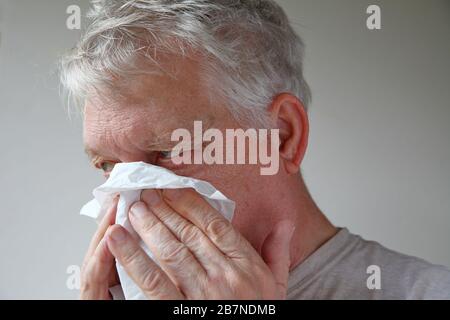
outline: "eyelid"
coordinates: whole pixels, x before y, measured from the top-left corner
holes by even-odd
[[[119,163],[117,161],[109,160],[105,160],[98,157],[93,160],[94,164],[94,165],[97,169],[101,170],[106,173],[107,173],[111,172],[115,165],[115,164]],[[112,165],[112,169],[110,170],[105,169],[104,166],[105,165]]]
[[[163,151],[159,151],[159,155],[161,156],[161,154],[163,159],[168,159],[172,158],[173,154],[172,156],[172,150],[161,150]]]
[[[114,167],[116,163],[114,162],[109,161],[105,161],[101,163],[101,167],[103,171],[107,172],[111,172]],[[110,166],[108,165],[112,165],[112,169],[111,170],[107,170],[109,169],[104,167],[105,166]]]
[[[172,154],[172,150],[166,150],[162,151],[158,151],[156,159],[156,163],[160,163],[162,165],[166,167],[171,167],[176,166],[179,164],[175,164],[174,161],[177,157],[181,157],[183,154],[183,152],[180,152],[176,154]],[[162,153],[169,153],[167,157],[162,156]]]
[[[175,147],[171,149],[167,150],[161,150],[157,152],[158,154],[158,158],[164,160],[169,160],[180,156],[185,152],[195,152],[199,150],[199,149],[202,150],[204,149],[207,143],[205,142],[204,141],[201,145],[197,145],[191,146],[187,148],[184,147],[176,153],[174,152]],[[161,157],[159,156],[163,153],[169,153],[170,157]]]

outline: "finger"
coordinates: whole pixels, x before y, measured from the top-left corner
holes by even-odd
[[[130,221],[134,229],[153,254],[161,267],[178,287],[185,293],[190,296],[195,295],[199,287],[203,283],[201,279],[206,279],[206,274],[205,270],[186,245],[180,242],[156,215],[150,211],[144,202],[135,202],[130,209]]]
[[[115,263],[113,263],[112,268],[108,282],[109,289],[110,288],[120,284],[120,280],[116,267]]]
[[[296,227],[288,220],[285,220],[278,223],[272,232],[265,241],[262,248],[262,257],[265,262],[274,275],[280,298],[285,298],[289,274],[290,262],[290,248],[291,240]]]
[[[105,215],[102,219],[91,241],[85,256],[85,263],[91,257],[96,249],[100,242],[103,238],[106,231],[110,225],[114,224],[117,209],[117,205],[119,198],[117,195],[112,201],[110,206],[107,211]]]
[[[227,220],[193,189],[164,189],[162,193],[166,202],[177,212],[190,221],[204,232],[214,245],[228,257],[234,259],[256,259],[260,258],[245,238],[233,227],[231,223]]]
[[[115,273],[114,258],[107,246],[106,241],[102,239],[91,257],[88,261],[83,271],[80,298],[89,300],[96,299],[110,299],[109,289],[110,285],[109,280],[113,271]]]
[[[111,252],[120,263],[128,274],[149,299],[184,299],[184,297],[178,289],[164,272],[153,262],[125,229],[118,225],[113,225],[108,231],[106,237],[108,246]]]
[[[162,198],[159,190],[150,189],[142,191],[141,199],[146,203],[148,207],[167,227],[179,240],[187,246],[194,256],[200,263],[206,271],[211,272],[218,269],[219,266],[222,266],[228,261],[218,249],[200,229],[171,208]]]

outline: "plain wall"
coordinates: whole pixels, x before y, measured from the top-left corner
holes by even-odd
[[[286,9],[295,27],[306,43],[305,73],[313,92],[313,102],[310,108],[311,132],[309,149],[303,165],[303,174],[312,194],[325,214],[338,226],[344,226],[368,239],[374,239],[395,250],[422,257],[432,262],[450,266],[450,60],[450,3],[445,0],[422,1],[404,0],[389,1],[345,0],[279,0]],[[75,298],[79,292],[66,288],[67,266],[80,264],[96,225],[89,218],[78,216],[79,208],[91,198],[91,190],[103,181],[102,175],[90,168],[82,146],[80,117],[69,119],[61,98],[55,67],[58,56],[75,44],[81,32],[66,29],[66,6],[78,3],[86,13],[88,1],[0,0],[0,205],[0,298]],[[382,30],[372,32],[366,28],[366,9],[369,4],[379,4],[382,10]]]

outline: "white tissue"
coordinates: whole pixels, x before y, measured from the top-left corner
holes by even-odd
[[[116,194],[120,194],[120,196],[117,208],[116,223],[121,225],[129,231],[133,236],[137,236],[128,219],[128,215],[129,207],[135,202],[139,200],[142,190],[149,189],[193,188],[200,194],[217,210],[227,219],[231,221],[234,211],[235,203],[227,198],[219,191],[213,187],[210,183],[192,178],[179,176],[164,168],[141,162],[135,162],[131,163],[122,163],[116,164],[107,181],[93,191],[94,199],[84,205],[81,210],[80,214],[94,218],[100,221],[107,209],[108,204]],[[124,298],[128,300],[144,300],[146,298],[139,288],[127,274],[121,265],[116,262],[116,265],[123,292]],[[141,240],[140,245],[151,258],[151,253]],[[116,299],[118,288],[111,288],[112,294]]]

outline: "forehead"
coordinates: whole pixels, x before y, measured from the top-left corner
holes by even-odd
[[[85,148],[91,150],[95,153],[107,156],[115,156],[122,152],[131,152],[137,149],[157,148],[167,145],[170,141],[171,134],[174,129],[180,127],[184,127],[189,124],[183,124],[189,116],[176,112],[176,107],[162,107],[156,104],[138,105],[126,102],[114,104],[96,100],[86,102],[84,118],[84,132],[83,132]]]
[[[107,144],[110,149],[112,143],[121,144],[132,142],[141,145],[147,145],[156,144],[163,141],[170,141],[171,132],[178,128],[185,128],[191,130],[194,120],[201,120],[210,124],[218,114],[217,108],[209,103],[208,94],[201,85],[197,70],[191,64],[180,68],[177,73],[177,77],[165,74],[151,74],[137,76],[125,83],[120,84],[120,94],[106,90],[101,94],[91,95],[85,104],[84,125],[84,141],[87,149],[99,150]]]
[[[87,102],[87,106],[93,111],[112,112],[122,111],[133,107],[141,112],[151,106],[151,111],[154,116],[172,116],[182,112],[187,116],[200,114],[205,111],[205,91],[200,70],[200,64],[195,60],[181,57],[169,56],[167,57],[160,57],[161,61],[160,65],[157,67],[140,63],[140,67],[146,72],[139,75],[132,75],[119,79],[115,80],[111,88],[103,90],[101,93],[93,94]]]

